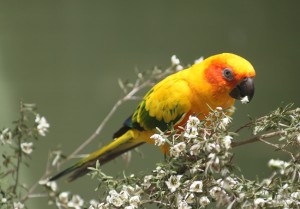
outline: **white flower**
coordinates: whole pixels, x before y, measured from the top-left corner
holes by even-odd
[[[62,194],[61,192],[56,200],[56,204],[58,208],[62,208],[60,207],[62,206],[66,207],[69,201],[69,192],[62,192]]]
[[[73,195],[73,196],[70,202],[68,202],[67,206],[68,204],[68,208],[69,207],[77,209],[81,209],[82,205],[83,207],[84,201],[79,195]]]
[[[280,174],[284,174],[285,170],[290,164],[290,163],[282,161],[283,160],[276,160],[272,159],[268,162],[268,166],[275,169],[279,169]]]
[[[187,122],[186,129],[197,128],[200,123],[200,121],[197,117],[190,115],[188,120]]]
[[[1,133],[0,137],[0,141],[4,144],[11,144],[12,142],[12,134],[9,128],[5,128]]]
[[[49,131],[48,130],[50,126],[50,125],[47,121],[45,117],[40,117],[39,113],[38,115],[37,113],[35,121],[37,124],[37,128],[38,132],[41,136],[45,136],[47,134],[45,133]]]
[[[197,117],[190,115],[186,125],[186,128],[184,133],[184,137],[191,138],[196,138],[198,135],[198,125],[200,124],[200,120]]]
[[[166,140],[164,137],[159,134],[155,134],[153,135],[149,138],[154,139],[154,144],[158,146],[160,146],[164,144]]]
[[[160,179],[164,177],[166,174],[166,172],[159,166],[157,167],[156,168],[153,172],[156,173],[156,177]]]
[[[292,198],[300,200],[300,191],[296,191],[298,192],[293,192],[291,195]]]
[[[184,133],[184,137],[189,138],[187,139],[192,139],[197,137],[198,135],[198,129],[194,127],[192,127],[194,128],[186,129]]]
[[[248,96],[243,97],[241,100],[240,100],[242,104],[246,104],[249,103],[249,99]]]
[[[199,155],[201,150],[201,148],[200,150],[201,146],[198,142],[197,144],[192,145],[190,149],[190,154],[193,155]]]
[[[254,201],[254,205],[256,206],[260,206],[260,207],[264,206],[264,205],[266,201],[262,198],[256,198]]]
[[[176,67],[176,71],[180,71],[184,69],[182,65],[177,65]]]
[[[204,57],[202,55],[201,57],[195,60],[194,63],[195,64],[197,64],[203,61],[204,59]]]
[[[153,177],[153,175],[147,175],[144,177],[144,181],[142,185],[145,189],[148,189],[151,185],[151,180]]]
[[[220,199],[220,197],[224,196],[226,194],[225,191],[223,191],[221,187],[215,186],[209,191],[211,197],[215,199]]]
[[[181,185],[180,180],[182,176],[183,175],[176,175],[178,176],[173,175],[167,180],[169,181],[165,181],[166,184],[168,188],[171,192],[175,192],[177,188]]]
[[[215,110],[222,111],[223,109],[223,108],[219,106],[215,108],[217,109]]]
[[[297,140],[299,144],[300,142],[300,133],[297,137]]]
[[[133,196],[129,199],[129,201],[130,205],[134,207],[134,208],[138,208],[138,207],[140,203],[140,197],[137,195]]]
[[[109,208],[109,203],[102,203],[98,204],[96,207],[95,205],[95,209],[109,209],[110,207]],[[91,209],[93,209],[92,207]]]
[[[127,201],[128,200],[130,196],[127,190],[122,190],[119,195],[120,197],[123,201]]]
[[[171,60],[172,65],[174,65],[175,66],[180,64],[180,60],[178,59],[176,55],[172,55]]]
[[[122,206],[124,202],[120,196],[115,190],[111,190],[109,193],[110,194],[106,199],[108,203],[109,201],[109,203],[114,205],[114,206],[118,207]]]
[[[131,205],[127,206],[123,209],[134,209],[135,207]]]
[[[54,181],[48,181],[46,184],[46,186],[50,188],[52,192],[53,191],[57,191],[58,189],[57,183]]]
[[[22,143],[21,144],[21,148],[23,152],[27,154],[31,154],[33,150],[33,143],[31,142],[24,142]]]
[[[191,205],[190,207],[187,202],[184,200],[182,202],[181,200],[178,204],[178,209],[191,209]]]
[[[200,205],[203,207],[207,206],[210,202],[210,201],[207,196],[202,196],[199,201]]]
[[[190,189],[190,191],[193,192],[197,192],[198,193],[204,191],[202,190],[203,188],[203,182],[201,181],[195,181],[191,184]]]
[[[185,142],[181,142],[177,144],[176,144],[172,147],[171,147],[170,151],[170,155],[174,157],[178,157],[185,151],[186,147],[186,146]]]
[[[14,209],[20,209],[24,208],[24,204],[23,204],[20,202],[15,203],[14,201],[13,205]]]
[[[195,200],[195,195],[192,193],[187,193],[187,195],[185,197],[185,201],[189,204],[193,204]]]
[[[232,137],[228,135],[224,137],[223,140],[223,145],[226,149],[230,149],[231,147],[231,143]]]
[[[225,128],[231,121],[232,120],[228,117],[225,117],[222,119],[222,123],[224,126]]]
[[[90,207],[89,209],[93,209],[91,207],[95,208],[96,209],[98,207],[99,203],[97,200],[92,199],[92,200],[89,201]]]
[[[7,202],[7,198],[2,197],[4,198],[1,199],[1,203],[3,203],[3,204]]]

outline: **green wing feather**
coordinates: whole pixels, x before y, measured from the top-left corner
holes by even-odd
[[[163,131],[167,129],[169,125],[175,125],[190,109],[191,92],[187,82],[182,79],[176,79],[171,76],[166,79],[162,81],[152,88],[145,96],[137,108],[132,117],[132,128],[141,127],[146,130],[152,130],[157,127]]]

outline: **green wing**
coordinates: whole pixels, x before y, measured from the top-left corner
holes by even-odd
[[[190,103],[191,99],[191,93],[188,84],[185,80],[175,78],[170,76],[159,83],[152,88],[145,96],[137,108],[132,117],[131,124],[132,128],[141,128],[145,130],[152,130],[157,127],[163,131],[167,129],[168,125],[175,124],[180,121],[185,113],[189,112],[191,105]]]

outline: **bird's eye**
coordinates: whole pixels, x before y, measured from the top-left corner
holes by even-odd
[[[223,75],[223,76],[226,80],[231,81],[235,78],[234,77],[232,70],[228,68],[226,68],[222,71]]]

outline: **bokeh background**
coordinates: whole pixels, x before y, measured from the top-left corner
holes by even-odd
[[[291,103],[300,106],[299,82],[300,74],[299,63],[300,49],[300,22],[299,13],[300,1],[295,0],[285,1],[276,0],[270,1],[170,1],[92,1],[50,0],[48,1],[0,1],[0,128],[7,127],[18,115],[19,101],[38,104],[39,112],[47,118],[51,125],[50,133],[36,144],[30,168],[23,171],[22,176],[29,183],[35,182],[44,172],[48,150],[61,147],[65,154],[69,154],[93,132],[122,94],[117,82],[118,78],[135,80],[135,67],[142,71],[152,69],[155,65],[164,68],[170,65],[170,57],[175,53],[185,65],[193,62],[197,58],[223,52],[232,52],[243,56],[252,62],[257,72],[255,97],[249,105],[237,105],[237,112],[234,116],[233,129],[247,122],[249,115],[255,118],[269,112],[280,105]],[[240,166],[245,176],[250,178],[265,177],[271,172],[266,165],[270,158],[287,157],[260,142],[235,149],[235,163]],[[125,169],[127,173],[147,172],[155,168],[155,163],[163,161],[163,157],[155,147],[145,145],[141,149],[144,154],[144,159],[133,153],[132,163],[128,166],[120,159],[102,168],[109,174],[119,174]],[[93,151],[101,144],[110,141],[113,133],[136,107],[137,102],[128,102],[119,109],[99,137],[84,150],[83,154]],[[60,181],[59,186],[64,190],[71,191],[89,199],[97,197],[94,191],[97,182],[85,177],[71,184]],[[47,208],[47,200],[42,198],[30,201],[30,208]]]

